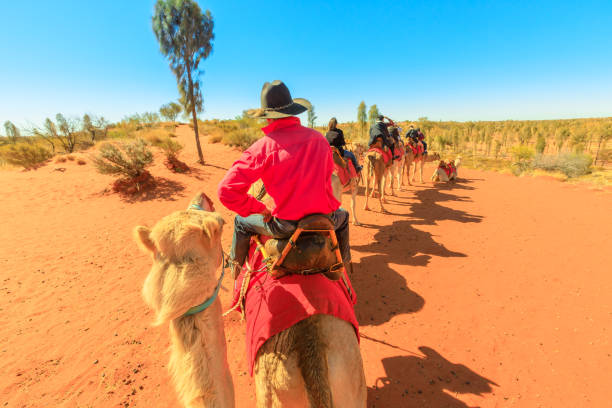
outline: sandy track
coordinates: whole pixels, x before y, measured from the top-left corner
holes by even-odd
[[[357,312],[364,337],[361,342],[368,386],[369,407],[521,407],[608,406],[610,397],[608,373],[612,370],[612,306],[611,289],[612,195],[538,178],[519,179],[509,175],[461,170],[462,181],[452,186],[418,185],[389,200],[390,215],[360,212],[359,217],[367,226],[350,228],[356,271],[353,281],[359,297]],[[151,224],[168,213],[185,206],[198,189],[209,193],[228,222],[232,215],[220,206],[215,193],[218,181],[239,153],[222,145],[204,145],[208,165],[186,175],[176,175],[157,164],[151,172],[162,179],[159,191],[133,203],[104,192],[112,178],[96,174],[90,164],[79,166],[73,162],[49,165],[33,172],[0,171],[0,406],[19,407],[113,407],[117,406],[178,407],[167,373],[167,328],[150,328],[151,317],[140,297],[140,286],[151,264],[147,256],[138,252],[130,236],[134,225]],[[240,408],[254,406],[254,387],[244,362],[244,328],[236,315],[226,320],[230,362]],[[188,163],[196,161],[188,127],[180,128],[179,137],[188,147],[183,155]],[[223,242],[228,248],[232,229],[225,229]],[[228,306],[230,293],[221,291],[222,304]]]

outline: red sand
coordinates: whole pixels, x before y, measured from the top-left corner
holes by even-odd
[[[540,178],[516,178],[512,176],[460,169],[461,181],[455,185],[434,187],[430,183],[409,188],[387,206],[392,215],[361,211],[359,217],[366,227],[350,227],[356,273],[353,282],[359,297],[357,314],[364,337],[361,342],[368,387],[368,407],[544,407],[609,406],[610,396],[612,308],[612,250],[612,195]],[[217,182],[240,152],[219,144],[203,145],[208,165],[188,174],[171,174],[158,155],[150,172],[161,180],[159,191],[132,202],[106,192],[113,178],[96,174],[91,164],[54,163],[31,172],[1,171],[0,294],[0,407],[179,407],[166,370],[168,340],[167,327],[150,328],[151,314],[142,302],[139,290],[152,261],[138,250],[130,237],[133,226],[153,223],[166,214],[184,207],[199,189],[215,196]],[[244,328],[237,313],[225,322],[238,407],[254,407],[254,386],[245,366]],[[182,126],[178,137],[187,147],[181,158],[189,164],[196,162],[190,130]],[[222,241],[229,248],[232,215],[214,198],[215,204],[229,223]],[[220,293],[224,307],[230,303],[230,291]]]

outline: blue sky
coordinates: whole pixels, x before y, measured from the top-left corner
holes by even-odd
[[[321,125],[334,115],[341,121],[355,120],[358,103],[377,104],[383,113],[395,119],[472,120],[535,119],[612,116],[612,1],[461,1],[245,1],[215,0],[198,2],[213,13],[216,37],[212,55],[202,64],[205,111],[201,118],[233,118],[245,109],[258,106],[261,84],[278,78],[286,82],[295,97],[305,97],[313,103]],[[10,119],[20,126],[39,123],[59,112],[76,117],[88,112],[116,120],[134,112],[157,111],[159,106],[178,97],[175,80],[162,55],[150,26],[154,0],[54,1],[3,1],[0,28],[0,123]]]

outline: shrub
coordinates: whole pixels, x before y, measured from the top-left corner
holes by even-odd
[[[92,158],[92,161],[98,171],[103,174],[122,175],[130,179],[136,179],[145,172],[145,168],[153,163],[153,156],[145,141],[141,139],[128,143],[116,144],[106,143],[102,144],[98,155]]]
[[[63,163],[67,161],[66,157],[64,156],[60,156],[56,158],[55,162],[58,163]]]
[[[527,170],[530,167],[531,161],[534,155],[534,151],[528,147],[523,145],[517,145],[512,148],[512,156],[513,160],[512,164],[514,173],[516,174],[520,174]]]
[[[85,165],[86,163],[86,161],[82,159],[78,159],[77,162],[78,165]]]
[[[157,145],[164,153],[168,159],[175,158],[177,157],[179,152],[183,149],[183,146],[178,142],[167,137],[167,138],[161,140]]]
[[[209,137],[210,144],[211,143],[218,143],[222,141],[223,139],[223,135],[213,135]]]
[[[43,147],[37,145],[23,144],[17,144],[15,145],[10,145],[0,153],[4,161],[12,165],[20,166],[27,170],[30,169],[34,169],[40,166],[52,157],[52,153]]]
[[[538,156],[533,160],[532,167],[537,169],[541,169],[547,171],[557,171],[562,173],[568,177],[577,177],[591,173],[592,158],[588,155],[584,154],[565,154],[560,156]]]
[[[238,129],[228,132],[223,138],[225,144],[238,147],[242,150],[245,150],[261,137],[261,132],[248,129]]]

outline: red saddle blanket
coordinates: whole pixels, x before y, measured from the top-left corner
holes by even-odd
[[[391,151],[385,151],[377,147],[372,147],[367,151],[373,151],[379,153],[383,156],[384,163],[387,164],[389,163],[392,158],[392,154]]]
[[[395,156],[397,156],[401,159],[404,155],[405,154],[405,150],[397,146],[394,149]]]
[[[356,296],[345,270],[344,275],[353,297],[351,297],[342,279],[334,282],[319,274],[307,276],[295,275],[288,275],[278,279],[272,278],[263,267],[263,258],[260,252],[256,250],[255,245],[251,245],[248,261],[254,270],[245,297],[246,334],[245,338],[247,359],[252,377],[256,357],[258,350],[268,339],[312,315],[319,314],[326,314],[335,316],[352,324],[359,341],[359,328],[354,309],[356,301]],[[245,268],[235,282],[232,308],[238,301],[240,289],[245,275]],[[263,238],[262,243],[267,239]],[[241,310],[240,306],[237,311]]]
[[[334,162],[334,166],[339,178],[342,185],[345,186],[349,183],[352,178],[359,178],[351,160],[347,160],[347,168],[343,168],[343,167]]]

